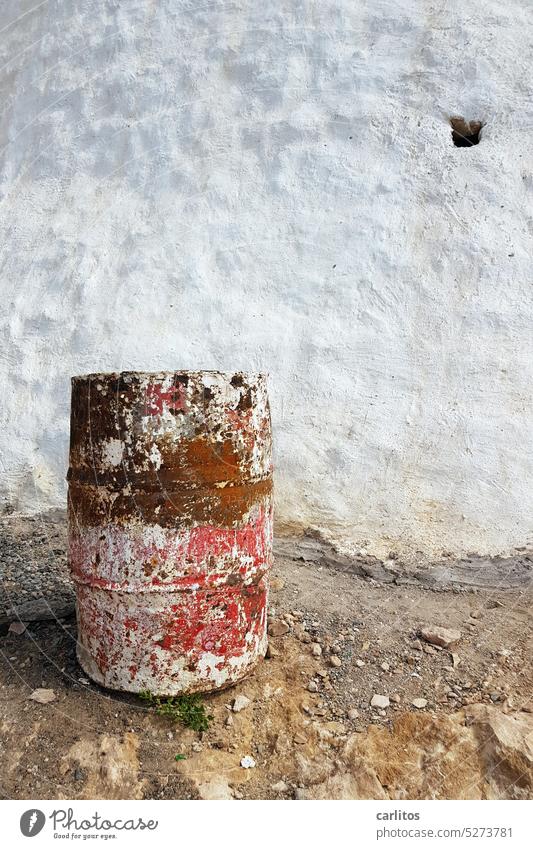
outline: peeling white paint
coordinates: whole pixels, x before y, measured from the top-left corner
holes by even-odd
[[[0,230],[3,427],[0,432],[4,503],[29,513],[65,504],[70,375],[100,370],[198,368],[269,371],[274,423],[278,528],[320,526],[334,537],[358,543],[370,551],[391,549],[503,552],[530,539],[533,510],[533,385],[531,269],[532,109],[528,80],[533,31],[528,3],[488,1],[478,8],[455,0],[437,6],[429,0],[289,0],[285,2],[137,2],[4,0],[0,48],[2,195]],[[447,119],[456,113],[485,121],[481,144],[470,150],[453,148]]]
[[[112,438],[106,442],[103,447],[103,458],[105,462],[114,467],[118,466],[122,463],[124,447],[122,440]]]

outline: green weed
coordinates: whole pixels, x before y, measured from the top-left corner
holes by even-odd
[[[149,691],[141,691],[138,696],[156,711],[158,715],[183,723],[187,727],[199,732],[207,730],[213,717],[206,713],[206,708],[198,694],[186,694],[170,697],[163,697],[155,696]]]

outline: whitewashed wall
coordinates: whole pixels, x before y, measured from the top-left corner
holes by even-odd
[[[2,357],[1,490],[5,506],[26,513],[64,504],[70,374],[99,370],[182,368],[263,369],[269,371],[276,441],[278,526],[321,526],[338,537],[377,549],[505,551],[528,540],[533,527],[532,173],[531,6],[526,0],[436,3],[432,0],[217,0],[2,0],[0,30]],[[468,150],[453,148],[447,117],[456,113],[486,122],[480,145]]]

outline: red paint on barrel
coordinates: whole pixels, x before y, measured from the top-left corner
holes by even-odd
[[[73,379],[69,508],[69,558],[77,590],[80,664],[99,683],[118,689],[169,694],[225,687],[248,673],[266,649],[266,611],[272,544],[271,463],[270,419],[264,377],[203,372],[160,374],[95,375]]]

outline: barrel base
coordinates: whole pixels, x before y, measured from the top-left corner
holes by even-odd
[[[148,691],[156,695],[176,695],[182,693],[209,692],[233,685],[246,676],[266,653],[267,643],[266,619],[267,603],[267,582],[265,576],[247,585],[225,586],[214,591],[190,593],[172,592],[137,594],[119,592],[77,584],[78,654],[79,664],[91,679],[105,688],[134,693]]]
[[[228,690],[249,677],[266,654],[268,641],[266,637],[264,643],[258,651],[256,656],[243,665],[238,673],[222,684],[209,683],[208,681],[197,681],[193,683],[180,680],[162,681],[155,687],[134,686],[134,682],[124,682],[119,685],[115,680],[103,675],[97,665],[84,647],[78,642],[77,649],[77,657],[79,665],[86,675],[95,683],[109,690],[134,694],[138,694],[144,691],[149,691],[153,696],[166,697],[197,693],[202,694],[208,694]]]

